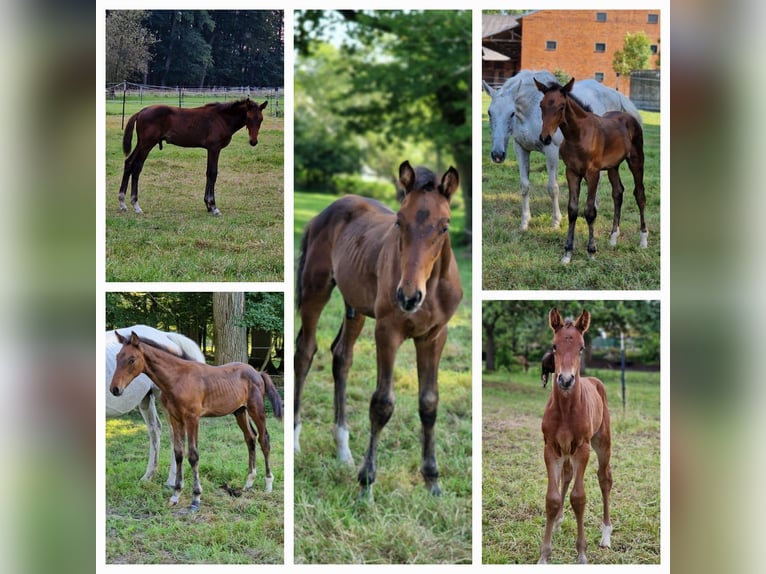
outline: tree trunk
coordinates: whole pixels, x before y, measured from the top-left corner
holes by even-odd
[[[227,293],[213,292],[213,301],[214,334],[215,354],[215,364],[220,365],[231,362],[248,362],[246,328],[242,323],[245,306],[245,296],[243,292],[233,293]]]

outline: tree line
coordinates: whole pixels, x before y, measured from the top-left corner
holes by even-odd
[[[593,339],[603,336],[618,342],[623,335],[629,342],[630,361],[654,367],[660,366],[660,302],[654,301],[484,301],[482,309],[483,343],[483,354],[486,370],[510,369],[519,362],[521,355],[532,364],[539,363],[543,355],[550,347],[552,332],[548,324],[548,313],[553,306],[557,307],[563,316],[577,317],[584,308],[591,312],[591,326],[585,337],[584,365],[594,361]]]
[[[199,87],[224,86],[278,87],[283,85],[284,51],[284,33],[283,10],[108,10],[106,14],[106,82],[114,83],[126,80],[149,85]]]
[[[255,368],[273,373],[284,373],[284,297],[282,293],[263,292],[255,293],[166,292],[111,292],[106,294],[106,330],[119,329],[137,324],[143,324],[167,331],[176,331],[194,340],[207,355],[211,352],[215,355],[215,364],[236,361],[250,362]]]

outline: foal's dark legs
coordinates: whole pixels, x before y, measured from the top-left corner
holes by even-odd
[[[248,449],[248,473],[244,489],[250,489],[254,481],[256,474],[256,470],[255,466],[256,462],[255,444],[256,438],[256,434],[249,424],[247,418],[247,409],[241,406],[234,414],[236,421],[242,432],[245,443]]]
[[[634,189],[634,196],[639,209],[640,217],[640,247],[645,248],[648,246],[648,232],[646,226],[644,213],[646,204],[645,191],[643,180],[644,170],[644,156],[642,148],[634,148],[627,160],[628,164],[634,179],[635,188]]]
[[[210,148],[208,151],[208,155],[206,175],[206,183],[204,199],[207,210],[217,217],[221,214],[215,204],[215,185],[217,178],[219,154],[221,150],[218,148]]]
[[[619,165],[608,170],[608,176],[612,189],[613,207],[614,205],[613,226],[610,235],[610,245],[615,246],[620,233],[619,227],[621,218],[621,213],[623,198],[624,188],[619,175]]]
[[[401,335],[389,329],[379,320],[376,325],[375,334],[377,353],[377,384],[370,403],[370,440],[363,464],[358,474],[358,480],[360,484],[360,499],[372,495],[372,488],[376,475],[376,466],[377,448],[382,430],[394,412],[395,396],[393,392],[393,367],[396,354],[403,340]]]
[[[570,263],[573,250],[575,228],[579,210],[579,204],[580,188],[582,177],[567,168],[566,174],[569,190],[568,217],[568,228],[567,237],[565,245],[565,253],[561,261],[563,263]]]
[[[585,218],[589,228],[589,238],[587,248],[590,257],[594,256],[596,252],[596,247],[594,235],[594,225],[597,214],[596,201],[600,172],[596,170],[589,170],[585,177],[588,190],[585,212]]]
[[[135,213],[143,213],[138,203],[138,181],[145,161],[149,153],[155,144],[148,146],[140,141],[126,159],[124,165],[124,172],[118,196],[121,211],[126,211],[127,209],[124,201],[129,179],[131,184],[131,202]]]
[[[353,347],[364,325],[365,317],[346,304],[346,313],[340,330],[332,345],[334,389],[334,411],[335,417],[334,436],[336,443],[338,460],[353,465],[353,457],[349,448],[349,433],[346,422],[346,386],[348,374],[353,361]]]
[[[419,388],[419,413],[423,430],[422,457],[421,470],[427,490],[434,495],[441,495],[441,490],[438,482],[439,472],[436,458],[434,430],[438,407],[439,398],[438,387],[438,368],[441,356],[447,337],[447,328],[445,327],[435,339],[415,339]]]

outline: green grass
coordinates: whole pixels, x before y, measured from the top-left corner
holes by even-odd
[[[394,414],[383,431],[379,448],[377,481],[374,486],[374,502],[359,502],[356,474],[367,446],[369,434],[369,401],[375,386],[376,368],[373,320],[368,319],[357,343],[347,393],[351,450],[355,458],[355,466],[343,465],[336,461],[334,441],[331,435],[333,416],[333,390],[330,347],[341,321],[343,306],[340,294],[336,291],[321,317],[318,330],[319,349],[305,385],[302,404],[301,452],[295,456],[294,496],[295,500],[295,564],[355,563],[376,564],[416,563],[470,563],[472,539],[471,516],[472,484],[471,407],[471,254],[457,250],[458,264],[465,294],[462,304],[450,323],[450,330],[440,369],[440,405],[436,428],[437,453],[443,497],[428,496],[419,470],[421,453],[414,346],[409,341],[402,345],[396,361],[394,390],[397,398]],[[298,250],[303,228],[310,218],[335,198],[330,195],[295,193],[295,245]],[[296,316],[296,330],[301,323]]]
[[[537,563],[545,522],[545,497],[547,482],[541,429],[542,414],[551,389],[541,389],[538,369],[531,369],[529,373],[516,372],[483,374],[483,478],[482,482],[483,562],[488,564]],[[628,372],[626,379],[627,392],[626,409],[622,410],[619,372],[591,369],[587,374],[600,378],[606,385],[612,420],[612,454],[611,463],[614,481],[610,506],[613,528],[611,549],[598,548],[601,511],[601,497],[596,476],[595,454],[591,456],[585,478],[587,503],[585,523],[589,562],[596,564],[658,564],[660,560],[660,373]],[[561,531],[554,533],[552,562],[557,563],[575,563],[576,522],[567,498]]]
[[[560,290],[657,290],[660,285],[660,113],[641,112],[644,126],[645,184],[647,201],[645,214],[649,237],[648,249],[639,248],[639,223],[638,210],[633,197],[633,179],[625,164],[620,171],[625,191],[620,229],[621,235],[615,248],[610,247],[608,241],[611,229],[613,206],[608,180],[604,176],[598,192],[599,214],[595,222],[596,256],[590,261],[586,249],[588,227],[583,217],[578,218],[575,235],[575,248],[571,263],[566,265],[560,263],[567,231],[568,188],[566,184],[564,162],[559,162],[559,205],[563,220],[558,230],[551,227],[551,204],[547,191],[547,175],[543,154],[535,152],[530,155],[530,208],[532,217],[527,232],[520,232],[521,198],[518,164],[511,143],[506,161],[498,166],[490,160],[491,138],[486,112],[491,98],[483,93],[482,148],[482,222],[483,288],[493,290],[551,289]],[[584,209],[586,192],[582,190],[580,198],[580,211]]]
[[[205,150],[164,145],[162,151],[155,147],[146,160],[139,184],[139,202],[144,212],[141,216],[133,213],[127,196],[128,212],[120,213],[117,197],[123,171],[122,132],[119,116],[106,115],[106,184],[105,213],[106,235],[106,281],[281,281],[284,273],[283,240],[284,236],[283,133],[281,119],[265,118],[256,148],[250,146],[244,131],[235,133],[229,146],[221,152],[216,190],[216,203],[222,213],[222,217],[214,217],[207,213],[203,200],[207,154]]]
[[[138,413],[106,421],[106,564],[189,564],[193,563],[222,564],[282,564],[284,560],[284,426],[270,416],[266,419],[271,441],[271,467],[275,478],[272,493],[265,493],[263,457],[258,446],[256,462],[257,476],[253,489],[238,496],[230,495],[221,487],[225,484],[241,490],[247,474],[247,450],[234,417],[210,418],[202,419],[199,433],[200,477],[203,490],[200,510],[192,515],[186,511],[191,501],[192,478],[188,461],[184,459],[184,485],[178,507],[169,508],[167,503],[172,491],[164,486],[170,457],[167,422],[162,413],[163,433],[159,467],[151,483],[139,481],[145,469],[148,452],[148,441],[145,424]]]

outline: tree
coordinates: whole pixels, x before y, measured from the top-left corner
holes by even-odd
[[[149,24],[159,39],[155,47],[155,56],[149,69],[148,82],[162,86],[202,85],[208,68],[213,64],[211,47],[206,38],[215,30],[215,23],[207,10],[180,11],[176,10],[157,10],[150,12]]]
[[[650,41],[644,32],[640,31],[633,34],[626,33],[622,50],[618,50],[614,53],[613,60],[613,69],[617,76],[617,89],[619,89],[619,80],[620,76],[629,76],[633,70],[645,69],[651,57],[651,48]]]
[[[246,297],[246,308],[244,316],[244,324],[250,329],[251,343],[251,359],[256,369],[269,371],[273,373],[284,370],[284,297],[282,293],[259,292],[261,293],[248,293]]]
[[[465,207],[466,240],[470,241],[472,216],[471,91],[472,14],[470,10],[384,11],[343,10],[338,12],[301,11],[296,16],[295,44],[300,53],[309,55],[326,26],[335,23],[347,32],[341,48],[344,59],[349,62],[350,82],[346,89],[347,96],[356,98],[346,109],[350,129],[358,133],[377,131],[389,141],[411,141],[434,147],[439,161],[442,154],[450,154],[459,172]]]
[[[220,365],[231,362],[247,362],[248,353],[247,348],[246,328],[244,324],[245,294],[241,292],[213,292],[213,299],[214,340],[215,350],[215,364]]]
[[[156,40],[153,34],[144,24],[147,13],[141,10],[109,10],[106,15],[105,38],[106,82],[119,82],[131,79],[142,79],[147,72],[149,62],[151,58],[150,51]]]

